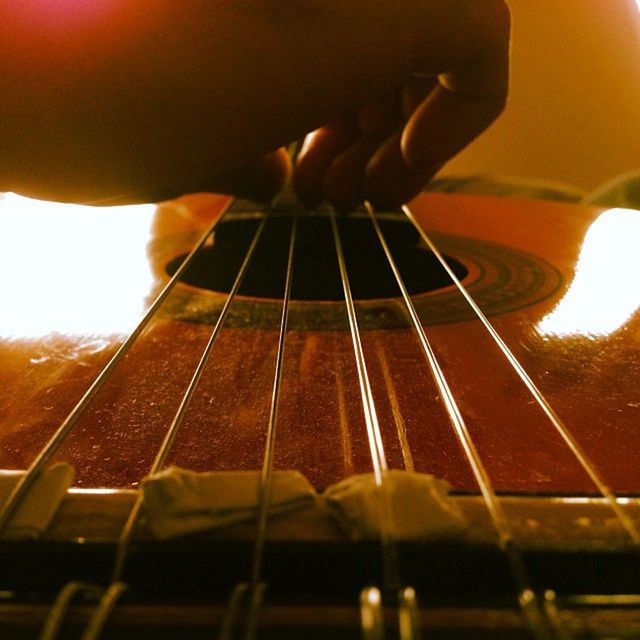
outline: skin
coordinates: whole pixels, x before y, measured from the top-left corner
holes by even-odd
[[[309,134],[295,168],[294,183],[302,201],[311,206],[325,199],[343,210],[367,198],[384,207],[410,200],[443,164],[489,126],[504,108],[508,84],[509,12],[502,0],[179,0],[0,0],[0,188],[46,199],[80,202],[131,202],[162,199],[196,191],[216,191],[267,199],[275,193],[292,169],[282,146]]]

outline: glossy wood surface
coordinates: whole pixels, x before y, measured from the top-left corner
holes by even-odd
[[[465,285],[563,420],[600,475],[616,491],[628,517],[638,526],[640,371],[640,265],[636,249],[640,226],[639,212],[598,209],[520,200],[426,194],[411,205],[416,217],[444,252],[466,268]],[[208,222],[220,215],[225,198],[200,195],[161,205],[119,210],[58,207],[8,195],[0,203],[2,310],[0,317],[0,468],[26,468],[169,278],[166,268],[189,249]],[[619,596],[638,593],[637,550],[614,515],[453,286],[412,297],[493,485],[504,495],[500,501],[534,590],[555,589],[560,596],[557,626],[568,637],[635,637],[640,627],[637,596]],[[146,475],[224,300],[225,295],[180,283],[59,450],[56,458],[74,463],[77,487],[69,492],[47,534],[38,542],[0,543],[0,634],[4,638],[34,638],[41,629],[56,594],[70,579],[107,585],[116,541],[136,496],[132,489]],[[450,480],[469,526],[458,538],[398,546],[402,579],[418,590],[424,635],[433,638],[529,638],[517,601],[516,588],[490,519],[398,298],[363,299],[355,303],[389,466],[427,472]],[[275,454],[277,468],[298,468],[320,489],[350,474],[371,470],[351,341],[341,301],[292,301]],[[261,616],[260,638],[360,638],[358,600],[362,585],[382,584],[379,542],[350,543],[321,507],[270,520],[264,570],[269,595]],[[277,341],[278,300],[242,295],[235,301],[172,452],[169,462],[198,470],[259,468],[262,459]],[[247,575],[256,531],[250,524],[170,542],[153,541],[142,520],[126,566],[127,596],[115,611],[104,638],[203,637],[221,624],[230,588]],[[69,610],[62,637],[76,637],[94,608],[80,601]],[[221,243],[222,226],[256,214],[242,206],[220,222],[213,243]],[[590,594],[602,594],[598,607],[584,605]],[[385,612],[390,628],[397,623],[393,605]],[[286,208],[270,213],[274,219],[288,215]],[[362,266],[351,260],[353,280]],[[272,256],[275,279],[281,258]],[[391,212],[383,220],[402,219]]]
[[[639,233],[638,212],[606,211],[561,204],[465,196],[424,195],[411,206],[421,224],[449,247],[448,253],[470,267],[464,283],[472,293],[477,292],[493,324],[575,436],[604,479],[618,492],[636,493],[640,488],[636,451],[640,445],[640,390],[637,382],[640,369],[640,295],[629,238]],[[82,210],[81,215],[100,219],[99,231],[65,229],[64,252],[76,245],[80,256],[74,269],[55,282],[61,292],[46,299],[66,309],[55,317],[50,330],[29,336],[28,318],[21,336],[19,318],[0,344],[0,467],[25,468],[122,339],[121,327],[111,333],[102,326],[65,331],[64,318],[77,318],[96,297],[86,289],[87,274],[101,266],[90,263],[91,244],[108,242],[112,265],[137,255],[136,267],[148,273],[135,305],[125,292],[137,274],[97,291],[106,308],[130,325],[167,278],[165,266],[186,250],[208,219],[219,211],[224,199],[198,195],[146,211],[136,210],[113,216],[114,235],[104,240],[105,211]],[[97,398],[57,456],[75,464],[78,486],[134,486],[146,473],[210,331],[209,316],[224,296],[180,284],[160,314]],[[421,317],[494,485],[501,492],[592,493],[595,488],[477,320],[459,318],[435,324]],[[296,318],[287,339],[276,466],[301,469],[320,489],[352,473],[371,470],[350,338],[345,328],[330,326],[322,319],[341,313],[341,302],[292,302],[292,313]],[[224,328],[175,446],[170,462],[195,469],[248,469],[260,466],[270,397],[277,332],[265,319],[278,314],[279,301],[240,298],[238,315],[249,313],[250,320]],[[477,490],[411,328],[376,328],[366,319],[363,340],[390,466],[415,469],[448,479],[457,490]],[[487,268],[451,237],[496,245],[505,271],[483,292]],[[47,239],[55,251],[49,256],[33,254],[33,238],[26,234],[13,239],[34,269],[56,271],[56,236]],[[39,294],[25,287],[13,287],[2,303],[9,310],[32,309],[23,300]],[[417,297],[435,305],[461,306],[452,287]],[[376,303],[361,301],[356,306],[363,319],[385,306],[398,316],[398,298]],[[12,216],[29,216],[29,202],[12,207],[4,200],[0,213],[8,225]],[[528,263],[510,259],[515,254],[535,257],[539,273],[530,275]],[[512,287],[529,277],[528,291],[511,303]],[[19,282],[25,267],[3,271],[1,278]],[[122,238],[138,242],[137,247],[121,251]],[[129,237],[127,214],[141,237]],[[551,288],[533,280],[558,278]],[[34,307],[46,318],[51,309]]]

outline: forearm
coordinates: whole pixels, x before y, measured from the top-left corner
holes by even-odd
[[[224,188],[233,170],[323,124],[335,115],[395,86],[425,59],[437,67],[439,52],[457,47],[452,31],[463,41],[466,27],[444,24],[453,14],[441,7],[454,1],[340,0],[115,0],[95,1],[96,14],[76,16],[72,2],[59,4],[59,14],[42,20],[21,20],[27,14],[13,5],[36,8],[39,0],[7,1],[0,5],[2,85],[7,88],[0,99],[0,188],[65,200],[95,200],[115,196],[187,190],[191,187]]]

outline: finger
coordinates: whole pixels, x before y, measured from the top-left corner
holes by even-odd
[[[334,188],[339,188],[343,195],[347,185],[334,173],[327,181],[327,175],[334,162],[361,137],[382,140],[397,128],[402,121],[402,105],[400,92],[392,91],[362,107],[355,116],[343,118],[307,136],[303,149],[299,155],[294,178],[295,188],[301,200],[309,207],[317,205],[325,195],[325,187],[327,183],[331,193],[337,193]],[[350,176],[362,175],[368,158],[362,155],[363,148],[376,147],[362,142],[334,167],[333,172],[339,172],[338,166],[346,166]],[[344,200],[353,202],[353,196]],[[353,193],[361,192],[353,188]],[[356,157],[360,159],[356,164]]]
[[[417,108],[425,101],[428,96],[439,83],[437,76],[432,76],[413,74],[404,82],[402,89],[401,107],[403,117],[405,122],[409,120]]]
[[[223,194],[246,198],[265,203],[270,202],[285,184],[291,172],[291,162],[286,149],[282,148],[260,157],[248,164],[211,175],[206,174],[202,177],[195,177],[191,180],[167,184],[150,184],[137,190],[122,192],[104,197],[82,200],[88,204],[112,205],[154,202],[160,202],[177,198],[188,194],[201,193]]]
[[[368,137],[362,137],[357,140],[344,152],[335,159],[328,170],[323,183],[323,198],[340,211],[346,212],[355,208],[364,201],[363,181],[367,164],[381,143],[379,139]]]
[[[246,198],[266,203],[273,199],[282,188],[291,172],[291,163],[288,153],[282,148],[265,155],[245,165],[228,169],[224,172],[218,172],[214,177],[205,175],[201,178],[197,178],[187,183],[179,184],[153,189],[153,200],[165,200],[191,193],[205,192],[226,194],[238,197]],[[150,193],[144,193],[140,195],[149,197]]]
[[[510,21],[508,9],[501,3],[496,3],[490,20],[481,22],[475,35],[477,41],[469,45],[469,50],[466,57],[451,63],[450,68],[442,68],[438,85],[415,111],[408,122],[401,144],[403,153],[409,165],[425,172],[444,163],[480,134],[495,120],[505,107],[508,89],[509,63],[509,39]]]
[[[409,167],[401,152],[401,139],[404,123],[438,83],[437,77],[411,76],[403,85],[401,89],[361,110],[359,116],[359,126],[361,130],[384,140],[367,160],[363,176],[361,196],[379,208],[394,208],[407,201],[418,193],[431,176]]]
[[[309,208],[319,205],[323,198],[323,186],[326,175],[335,159],[351,145],[359,134],[354,119],[345,117],[315,131],[306,137],[305,142],[297,160],[294,172],[294,188],[302,203]]]
[[[435,172],[419,170],[409,166],[403,155],[401,148],[402,130],[398,130],[383,143],[371,158],[366,168],[363,189],[365,197],[378,209],[393,209],[410,200],[417,195],[431,178]]]
[[[376,137],[383,139],[392,133],[403,121],[403,112],[402,92],[396,89],[394,89],[360,108],[357,115],[357,125],[359,130],[363,136]]]
[[[365,197],[376,207],[382,209],[393,209],[417,195],[436,172],[421,171],[409,166],[401,151],[402,127],[397,127],[376,151],[369,161],[365,171],[363,190]],[[400,94],[400,109],[403,121],[409,120],[415,111],[438,84],[437,76],[412,75],[403,84]]]
[[[281,148],[276,151],[261,157],[251,163],[228,171],[216,177],[215,182],[210,185],[204,180],[199,191],[213,191],[251,199],[261,202],[269,202],[283,187],[291,172],[291,161],[285,149]]]
[[[408,165],[419,171],[428,172],[442,165],[465,147],[489,126],[504,109],[504,98],[479,98],[462,96],[440,85],[416,111],[407,125],[401,143],[403,154]]]

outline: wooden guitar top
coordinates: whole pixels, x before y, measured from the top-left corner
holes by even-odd
[[[556,589],[564,610],[543,614],[564,633],[596,628],[611,634],[640,632],[636,547],[593,481],[612,489],[632,525],[639,526],[640,366],[639,212],[521,200],[431,194],[419,197],[410,207],[419,224],[450,261],[461,281],[558,418],[555,426],[456,286],[445,276],[402,212],[381,212],[378,217],[408,286],[418,315],[527,567],[533,590]],[[0,272],[2,303],[0,318],[0,469],[26,469],[88,388],[209,223],[222,215],[225,198],[201,194],[152,207],[97,209],[37,203],[7,193],[0,202]],[[55,594],[71,580],[107,585],[116,541],[204,348],[250,237],[264,215],[250,203],[236,203],[221,219],[196,264],[177,286],[66,438],[54,459],[73,463],[77,479],[42,541],[0,543],[0,627],[9,638],[33,637],[43,626]],[[519,591],[465,454],[365,212],[339,218],[364,354],[388,466],[428,473],[449,481],[469,525],[461,539],[399,545],[401,574],[428,606],[417,614],[430,638],[529,638],[515,595]],[[345,312],[326,211],[299,212],[299,229],[274,452],[276,469],[300,469],[319,490],[350,475],[372,470],[351,334]],[[284,201],[267,214],[266,237],[230,310],[167,461],[197,471],[260,468],[272,393],[284,270],[283,245],[295,206]],[[358,590],[382,582],[380,542],[351,543],[321,508],[270,521],[263,571],[271,599],[262,613],[261,637],[359,638]],[[115,609],[111,637],[199,637],[224,619],[229,588],[246,577],[253,549],[255,526],[243,525],[168,543],[153,541],[142,519],[126,566],[129,599]],[[64,630],[77,632],[95,609],[82,602],[71,607]],[[398,614],[391,606],[387,620],[392,627]]]
[[[608,484],[617,492],[635,493],[640,487],[638,414],[640,405],[638,336],[640,293],[632,268],[637,261],[631,239],[638,236],[638,213],[532,201],[432,194],[422,196],[410,208],[446,254],[468,269],[462,281]],[[2,269],[3,279],[12,283],[3,301],[5,320],[0,330],[0,468],[25,468],[91,381],[155,291],[168,279],[167,264],[186,252],[205,222],[221,208],[221,197],[196,196],[163,205],[115,212],[88,209],[67,215],[67,225],[34,244],[39,232],[28,216],[55,216],[57,212],[31,213],[27,202],[7,197],[0,210],[7,225],[32,224],[32,234],[12,239],[13,267]],[[591,494],[595,487],[454,286],[413,296],[421,318],[496,490],[513,493]],[[78,486],[132,487],[145,475],[226,295],[180,283],[160,313],[71,434],[58,457],[76,465]],[[320,489],[350,474],[371,470],[351,341],[341,300],[296,300],[294,291],[286,352],[275,466],[302,470]],[[220,336],[169,462],[195,469],[250,469],[260,467],[273,372],[280,300],[241,293]],[[457,490],[478,491],[398,296],[357,301],[365,351],[389,464],[445,477]],[[278,256],[273,259],[275,277],[280,278]]]

